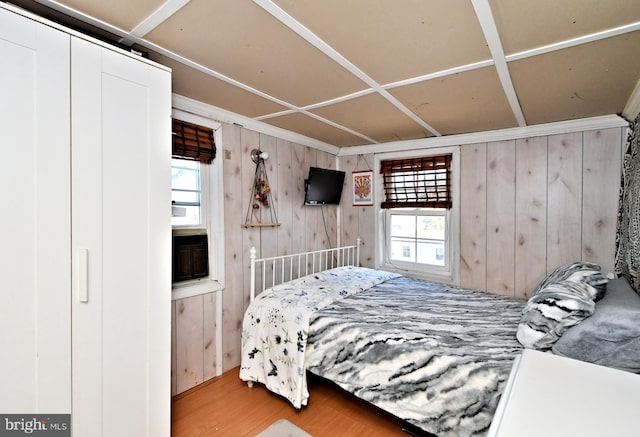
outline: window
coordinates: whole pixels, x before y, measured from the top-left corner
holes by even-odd
[[[387,240],[388,258],[391,263],[403,263],[405,268],[419,269],[420,265],[447,268],[447,236],[448,230],[446,210],[420,208],[416,209],[399,209],[390,209],[385,212],[388,225]]]
[[[215,159],[216,151],[216,143],[222,140],[221,129],[215,130],[220,124],[174,110],[174,114],[196,122],[197,124],[173,118],[172,176],[172,212],[173,238],[172,251],[173,265],[172,269],[173,285],[172,299],[179,299],[214,292],[224,288],[224,220],[222,162]]]
[[[201,202],[201,181],[200,162],[194,161],[172,158],[172,226],[200,226],[203,224]]]
[[[458,212],[459,208],[456,190],[455,176],[458,170],[459,148],[455,147],[432,149],[423,156],[415,156],[415,152],[388,153],[376,156],[376,164],[381,171],[375,188],[380,200],[376,207],[379,218],[376,223],[377,237],[376,266],[414,276],[446,282],[456,282],[457,260],[459,255],[458,242]]]
[[[201,164],[197,161],[172,158],[172,225],[174,229],[172,257],[172,279],[174,283],[190,281],[192,282],[209,276],[208,232],[205,217],[206,196],[201,189],[205,165],[201,170]]]

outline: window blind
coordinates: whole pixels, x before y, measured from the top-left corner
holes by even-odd
[[[383,178],[383,184],[385,199],[381,204],[381,208],[404,208],[408,207],[419,208],[443,208],[450,209],[452,205],[451,192],[451,164],[452,154],[431,156],[405,159],[387,160],[381,162],[381,168],[380,172]]]
[[[215,158],[216,152],[216,148],[214,138],[214,130],[210,128],[205,127],[175,119],[173,119],[173,126],[172,135],[173,139],[172,152],[173,157],[184,159],[196,160],[204,164],[211,164]]]

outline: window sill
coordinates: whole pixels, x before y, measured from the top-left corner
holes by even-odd
[[[404,276],[425,280],[435,282],[443,283],[456,286],[454,277],[449,273],[427,272],[405,268],[392,264],[382,264],[379,269],[400,274]]]
[[[176,300],[199,295],[220,291],[225,287],[218,281],[207,279],[202,279],[202,280],[185,284],[173,284],[172,291],[172,300]]]

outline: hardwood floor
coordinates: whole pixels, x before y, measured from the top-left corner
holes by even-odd
[[[407,436],[402,430],[402,421],[343,391],[329,382],[313,377],[309,378],[310,403],[300,410],[296,410],[288,401],[268,391],[260,383],[250,388],[238,378],[239,368],[235,368],[218,377],[175,397],[172,403],[172,437],[218,436],[254,436],[279,419],[286,419],[315,437],[334,436]]]

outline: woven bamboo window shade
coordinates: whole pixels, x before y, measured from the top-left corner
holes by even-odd
[[[210,128],[205,127],[175,119],[173,119],[173,128],[172,135],[173,139],[172,152],[173,157],[192,160],[196,160],[204,164],[211,164],[215,158],[216,152],[216,148],[214,138],[214,130]]]
[[[385,198],[381,205],[382,208],[405,208],[409,207],[418,208],[443,208],[450,209],[452,205],[451,190],[451,154],[406,159],[388,160],[381,162],[381,169]]]

